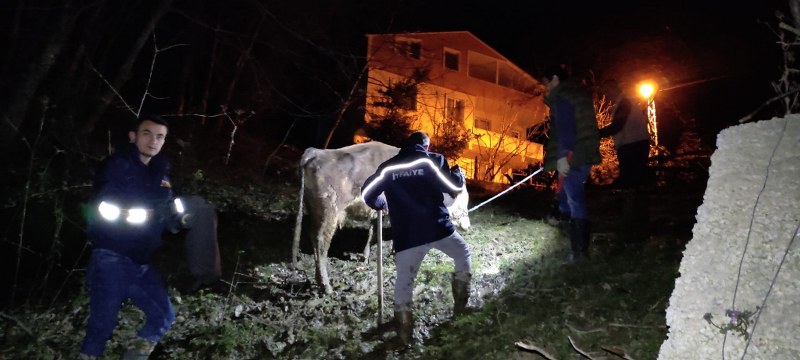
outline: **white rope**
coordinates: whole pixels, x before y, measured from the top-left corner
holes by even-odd
[[[497,194],[491,198],[472,208],[467,211],[471,212],[477,209],[509,191],[515,187],[516,187],[525,182],[532,177],[543,171],[544,169],[545,168],[541,167],[540,168],[531,174],[529,175],[519,182],[511,186],[505,190]]]

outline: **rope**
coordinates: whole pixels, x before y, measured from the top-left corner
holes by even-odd
[[[490,202],[514,188],[525,182],[529,179],[536,175],[545,169],[541,167],[517,183],[511,186],[505,190],[497,194],[491,198],[468,210],[469,213],[477,209]]]

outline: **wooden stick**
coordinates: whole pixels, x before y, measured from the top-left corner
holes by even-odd
[[[383,265],[382,234],[382,228],[383,214],[381,210],[378,210],[377,223],[377,279],[378,285],[377,289],[378,301],[378,312],[377,325],[380,326],[382,322],[383,318],[383,280],[382,269]]]

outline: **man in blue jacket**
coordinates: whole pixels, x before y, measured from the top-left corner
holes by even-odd
[[[413,329],[413,283],[422,261],[430,249],[438,249],[453,259],[455,267],[451,282],[454,300],[454,316],[465,313],[469,295],[469,286],[471,278],[471,256],[469,247],[462,236],[456,231],[444,202],[443,193],[455,194],[466,190],[464,173],[456,164],[451,169],[443,155],[428,151],[430,140],[424,132],[418,131],[411,134],[405,142],[398,155],[381,164],[375,173],[368,178],[362,188],[362,197],[367,205],[376,210],[388,212],[392,227],[397,279],[395,287],[394,313],[398,336],[404,345],[411,344]]]
[[[94,247],[86,274],[90,303],[90,312],[86,333],[81,350],[81,359],[94,359],[102,356],[106,343],[117,324],[117,316],[122,305],[128,298],[145,313],[146,321],[122,359],[146,359],[171,326],[175,318],[175,311],[161,277],[150,263],[155,252],[161,245],[163,232],[169,226],[175,227],[176,218],[166,219],[164,211],[160,211],[172,198],[171,184],[168,176],[169,163],[160,152],[168,132],[167,122],[156,116],[144,116],[139,119],[135,131],[129,132],[130,143],[104,160],[97,171],[94,182],[95,196],[93,204],[98,213],[90,217],[87,231]]]

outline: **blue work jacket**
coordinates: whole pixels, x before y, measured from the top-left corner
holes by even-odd
[[[138,150],[134,144],[127,144],[102,161],[95,175],[94,184],[95,195],[91,203],[92,209],[88,221],[87,231],[94,247],[108,249],[130,258],[139,263],[149,263],[154,253],[162,244],[162,235],[165,229],[165,209],[173,195],[168,177],[169,163],[161,153],[153,157],[146,166],[140,159]],[[140,224],[131,224],[121,217],[113,221],[105,220],[97,211],[99,204],[104,201],[124,209],[143,208],[148,210],[147,220]]]
[[[380,165],[375,173],[368,178],[362,188],[362,196],[366,204],[377,211],[388,206],[395,251],[397,252],[436,241],[453,234],[455,230],[444,202],[443,193],[455,194],[453,189],[447,185],[446,181],[459,188],[464,186],[464,175],[458,170],[451,170],[443,155],[426,151],[422,145],[408,145],[400,149],[399,154]],[[409,164],[419,159],[430,159],[436,168],[422,162],[412,167],[395,167],[398,165]],[[396,169],[384,172],[384,170],[391,167]],[[446,180],[442,179],[439,174],[443,175]],[[383,193],[385,197],[379,196]]]

